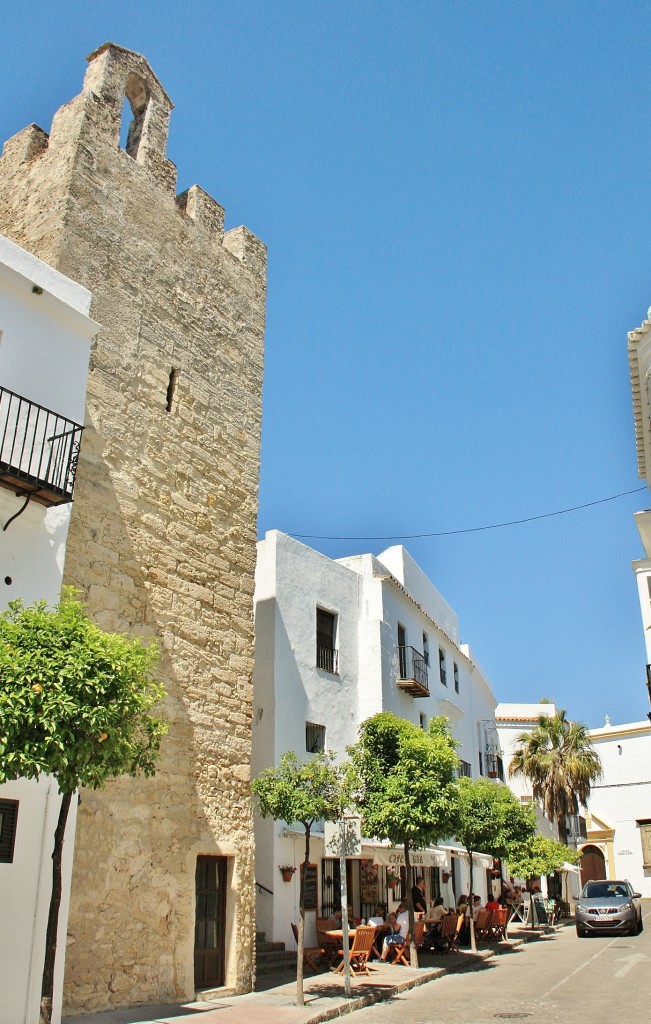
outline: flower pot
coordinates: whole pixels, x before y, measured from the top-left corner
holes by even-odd
[[[389,879],[387,883],[388,887],[392,890],[394,890],[398,882],[398,879]]]
[[[284,882],[291,882],[291,881],[293,877],[293,872],[291,871],[284,871],[280,873],[282,873],[282,877]]]

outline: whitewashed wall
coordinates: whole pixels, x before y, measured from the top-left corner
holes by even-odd
[[[99,327],[88,316],[91,294],[0,235],[0,385],[81,424],[84,420],[85,393],[90,344]],[[37,1020],[52,869],[51,854],[60,801],[57,784],[47,776],[34,781],[20,780],[0,786],[0,798],[20,801],[13,864],[0,864],[0,906],[8,926],[0,930],[0,1024],[30,1024]],[[3,532],[1,528],[25,501],[5,489],[0,489],[0,608],[18,597],[28,604],[42,598],[52,605],[60,597],[70,506],[61,506],[48,510],[33,503]],[[64,848],[63,883],[53,1021],[60,1021],[62,983],[77,801],[72,802]]]
[[[305,759],[305,721],[326,725],[326,748],[344,757],[346,747],[357,740],[359,724],[372,715],[385,709],[416,724],[441,713],[449,717],[455,738],[461,743],[460,755],[471,764],[475,778],[479,773],[479,752],[489,737],[496,739],[495,714],[496,702],[489,683],[467,646],[460,645],[457,617],[403,547],[392,548],[377,557],[366,554],[334,561],[277,531],[270,531],[258,546],[255,599],[256,635],[254,690],[253,776],[279,759],[289,749]],[[282,881],[279,866],[286,863],[299,867],[303,859],[303,839],[280,823],[256,819],[257,927],[269,937],[292,946],[290,924],[298,915],[298,873],[289,884]],[[423,653],[423,631],[429,635],[429,697],[415,698],[398,688],[397,623],[406,627],[408,645]],[[339,673],[334,675],[315,668],[317,606],[336,614]],[[440,682],[438,646],[446,651],[447,687]],[[311,858],[319,867],[319,892],[322,842],[316,837]],[[313,912],[306,917],[308,943],[315,937]],[[485,872],[477,871],[476,889],[485,896]],[[455,693],[453,663],[459,666],[459,693]]]
[[[645,721],[621,726],[609,726],[591,730],[590,736],[602,763],[604,777],[592,790],[589,805],[589,813],[596,816],[609,828],[615,829],[612,849],[614,860],[612,877],[628,879],[637,891],[651,899],[651,870],[643,868],[641,840],[637,819],[651,819],[651,724]]]

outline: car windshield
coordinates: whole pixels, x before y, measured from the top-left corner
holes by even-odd
[[[584,898],[626,898],[629,894],[629,889],[627,884],[623,882],[594,881],[586,883],[582,894]]]

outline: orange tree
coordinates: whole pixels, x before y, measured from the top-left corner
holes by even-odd
[[[406,900],[409,915],[410,953],[412,966],[418,967],[417,950],[414,941],[414,911],[412,895],[412,870],[410,851],[435,843],[452,834],[457,815],[458,792],[456,774],[459,763],[454,739],[450,735],[447,719],[438,717],[431,720],[427,731],[389,712],[381,712],[361,724],[358,743],[348,749],[352,767],[353,797],[361,813],[363,835],[388,840],[395,846],[403,847],[406,870]]]
[[[255,795],[261,816],[284,822],[289,826],[300,823],[305,831],[305,845],[304,860],[300,876],[299,917],[297,951],[297,1006],[304,1006],[303,973],[303,959],[305,920],[305,884],[310,856],[311,830],[317,820],[333,821],[341,816],[347,800],[346,766],[334,764],[334,753],[318,753],[302,763],[293,750],[282,754],[280,765],[264,769],[252,783],[252,790]]]
[[[43,600],[28,608],[16,600],[0,616],[0,782],[49,774],[56,778],[62,798],[53,844],[53,871],[40,1006],[40,1024],[50,1024],[61,890],[61,867],[64,836],[71,800],[78,787],[101,788],[109,778],[124,775],[153,775],[162,735],[168,730],[165,721],[149,712],[164,696],[163,687],[151,677],[158,651],[137,638],[107,633],[94,625],[69,588],[56,607],[49,609]]]

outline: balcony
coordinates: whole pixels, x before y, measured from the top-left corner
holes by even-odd
[[[428,668],[425,656],[409,646],[398,646],[399,668],[397,686],[414,697],[424,697],[429,696],[428,679]]]
[[[496,754],[487,753],[482,756],[480,753],[480,771],[482,775],[486,775],[490,778],[497,778],[504,782],[504,771],[502,757]]]
[[[47,507],[71,502],[83,427],[76,423],[0,386],[0,486]]]
[[[570,815],[566,816],[566,824],[568,840],[572,840],[576,842],[586,841],[587,837],[586,818],[578,814],[576,815]]]
[[[317,643],[316,654],[316,664],[318,668],[336,675],[338,674],[338,651],[332,647]]]

